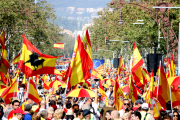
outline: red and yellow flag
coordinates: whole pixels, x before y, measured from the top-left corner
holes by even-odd
[[[100,81],[99,84],[99,92],[101,95],[102,100],[107,106],[108,104],[108,98],[105,91],[104,90],[102,85]]]
[[[23,37],[23,43],[22,52],[19,63],[19,70],[20,68],[22,72],[23,72],[30,77],[33,76],[37,75],[38,74],[54,74],[55,64],[57,58],[61,56],[52,56],[44,54],[43,54],[36,48],[31,44],[25,36],[26,35],[21,36]]]
[[[91,73],[91,76],[95,78],[100,78],[98,79],[103,80],[103,76],[102,78],[101,74],[98,73],[98,70],[97,72],[94,68]]]
[[[103,65],[101,64],[100,66],[95,69],[99,74],[104,74],[105,73]]]
[[[159,67],[158,71],[159,69],[158,73],[159,72],[158,74],[159,78],[159,82],[158,91],[157,89],[158,94],[157,98],[159,101],[161,105],[165,110],[166,108],[166,104],[170,99],[169,85],[162,65],[160,62]]]
[[[138,98],[137,91],[136,87],[135,87],[132,79],[130,80],[129,89],[129,98],[133,101],[131,102],[135,102]]]
[[[39,103],[41,100],[41,98],[40,98],[35,85],[32,79],[30,79],[29,84],[29,90],[27,91],[28,93],[28,98],[32,99],[35,103],[39,104]]]
[[[54,46],[54,48],[63,49],[64,49],[64,43],[55,43]]]
[[[0,42],[2,46],[5,46],[5,34],[4,29],[1,33]]]
[[[18,64],[19,62],[21,53],[20,53],[12,60],[13,64]]]
[[[144,63],[142,58],[136,45],[134,41],[134,48],[132,60],[132,67],[131,71],[134,72]]]
[[[173,56],[172,54],[171,59],[171,66],[170,64],[171,70],[171,74],[172,72],[171,76],[174,77],[176,72],[174,61]]]
[[[121,54],[120,59],[118,70],[118,76],[120,76],[120,74],[123,69],[123,59]]]
[[[88,64],[91,69],[93,69],[93,65],[92,56],[91,44],[89,35],[88,30],[87,28],[86,33],[84,37],[82,43],[83,41],[84,48],[86,52],[88,55],[87,54],[88,59],[87,57]]]
[[[143,87],[144,86],[144,82],[143,75],[141,69],[141,67],[140,67],[134,72],[132,72],[133,78],[135,82],[135,84],[139,87]]]
[[[86,79],[90,78],[91,74],[90,75],[89,67],[87,63],[87,58],[86,54],[87,55],[84,49],[83,44],[81,41],[80,36],[81,35],[78,35],[75,45],[73,53],[72,60],[69,66],[67,71],[66,76],[63,80],[67,80],[68,77],[69,79],[68,88],[70,88],[70,87],[82,82],[85,82]]]
[[[115,109],[119,111],[119,109],[120,111],[123,105],[123,101],[125,97],[123,92],[121,88],[120,87],[119,83],[116,81],[115,82],[114,94],[115,100]]]
[[[49,90],[49,86],[50,82],[49,84],[47,73],[46,75],[45,73],[41,79],[44,83],[43,84],[44,88],[48,90]]]

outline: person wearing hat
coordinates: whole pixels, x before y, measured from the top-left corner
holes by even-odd
[[[24,116],[24,120],[32,120],[32,118],[30,114],[31,114],[32,105],[30,104],[26,104],[25,107],[25,112],[26,114]]]
[[[90,110],[87,109],[83,111],[83,114],[84,120],[90,120],[91,118],[91,114]]]
[[[139,109],[143,103],[141,99],[139,99],[135,101],[134,104],[133,110],[135,111],[139,111]]]
[[[23,115],[27,114],[20,108],[18,108],[15,110],[14,111],[15,116],[10,120],[20,120],[23,116]]]
[[[143,103],[141,107],[141,112],[140,110],[141,116],[141,120],[154,120],[154,117],[150,114],[148,113],[149,107],[148,103]]]

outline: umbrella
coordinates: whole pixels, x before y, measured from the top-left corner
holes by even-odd
[[[114,80],[110,79],[105,79],[101,81],[102,84],[105,80],[106,82],[106,84],[110,86],[110,85],[114,86],[115,82]]]
[[[66,96],[69,97],[95,97],[95,93],[92,91],[87,89],[81,88],[80,89],[76,89],[69,92]]]
[[[57,80],[55,80],[49,84],[49,88],[50,87],[56,86],[57,89],[59,85],[60,86],[63,88],[66,88],[66,83],[63,81]]]

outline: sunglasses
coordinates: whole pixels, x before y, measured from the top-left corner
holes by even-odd
[[[124,103],[124,105],[131,105],[128,103]]]
[[[178,117],[178,115],[173,115],[173,117]]]

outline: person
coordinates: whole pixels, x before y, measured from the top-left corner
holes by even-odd
[[[106,120],[111,120],[111,114],[112,110],[108,110],[107,112],[106,110],[106,116],[105,114]]]
[[[135,112],[134,113],[135,119],[133,120],[141,120],[141,113],[137,111]]]
[[[108,106],[107,107],[103,107],[100,113],[101,115],[102,120],[106,120],[105,115],[106,115],[106,111],[111,110],[115,110],[114,105],[114,100],[109,100],[108,102]]]
[[[150,114],[148,113],[149,105],[147,103],[143,103],[141,107],[142,110],[140,111],[141,115],[141,120],[154,120],[154,117]]]
[[[87,109],[83,111],[83,116],[85,120],[90,120],[91,118],[91,114],[90,110]]]
[[[26,114],[24,116],[24,120],[32,120],[32,118],[30,114],[31,114],[32,105],[28,104],[26,104],[25,107],[25,112]]]
[[[179,113],[176,111],[174,111],[173,114],[173,120],[179,120]]]
[[[110,84],[109,89],[106,93],[107,97],[110,98],[113,94],[113,86],[111,85]]]
[[[8,117],[9,113],[14,109],[10,107],[6,109],[4,113],[4,117],[1,119],[5,120],[8,120]]]
[[[123,120],[130,120],[130,116],[131,117],[129,113],[124,113],[122,119]]]
[[[143,103],[141,99],[139,99],[135,101],[134,104],[133,110],[135,111],[139,111],[139,109]]]
[[[47,119],[48,115],[48,114],[47,110],[41,110],[39,113],[39,117],[45,119]]]
[[[16,99],[12,101],[12,106],[13,110],[17,110],[15,109],[19,108],[20,104],[20,101],[17,99]]]
[[[75,120],[79,120],[83,119],[83,110],[79,110],[76,114],[76,118],[73,119]]]
[[[23,118],[23,115],[27,114],[24,112],[23,111],[21,108],[18,108],[14,110],[14,114],[15,114],[11,120],[19,120]]]
[[[53,107],[49,107],[47,110],[48,114],[47,118],[48,120],[52,120],[53,118],[54,111]]]
[[[64,110],[62,109],[57,109],[54,114],[54,120],[64,119],[63,118],[62,119],[63,115]]]
[[[131,120],[135,120],[135,113],[134,110],[131,114]]]
[[[119,111],[115,110],[114,109],[111,113],[111,118],[114,120],[119,120],[120,118],[120,116]]]
[[[66,105],[67,112],[66,115],[66,119],[74,119],[74,114],[73,116],[74,112],[73,111],[71,102],[67,102]]]
[[[124,99],[123,102],[123,107],[124,105],[123,109],[119,111],[120,115],[121,118],[125,112],[125,111],[128,107],[129,109],[130,103],[128,99]]]
[[[43,100],[40,102],[39,111],[39,112],[46,109],[46,102],[47,101]]]

